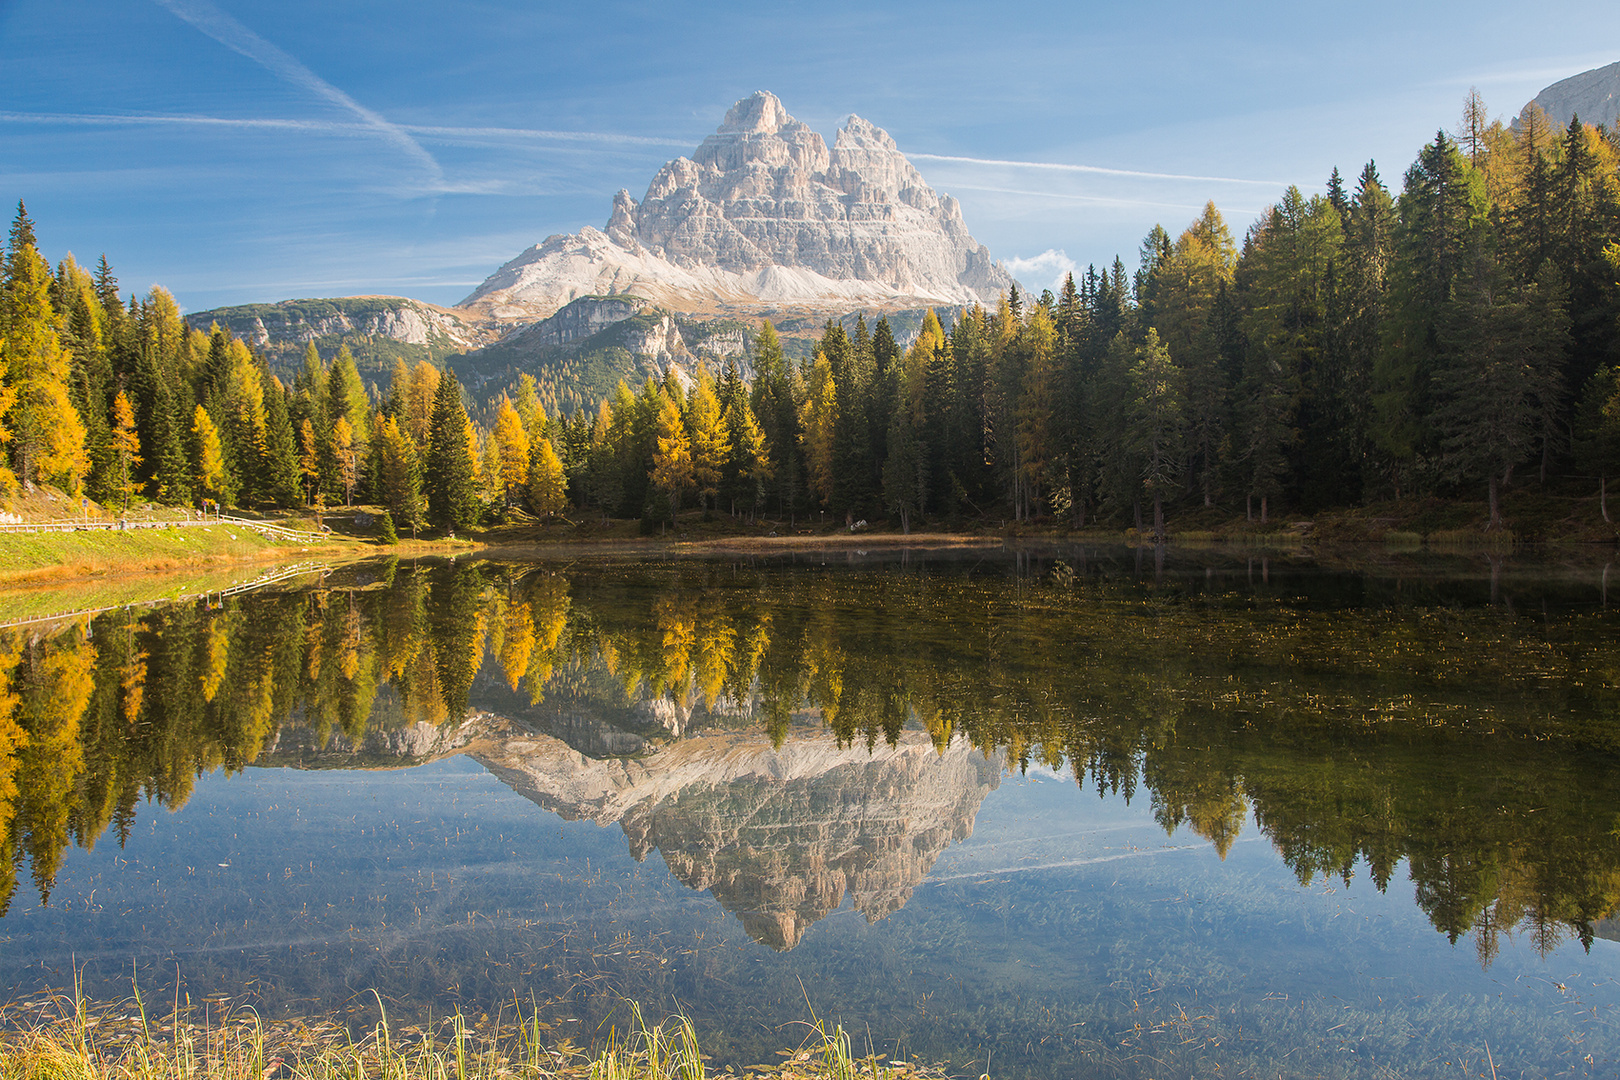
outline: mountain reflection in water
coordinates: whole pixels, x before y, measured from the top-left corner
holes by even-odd
[[[1188,825],[1224,858],[1250,817],[1303,883],[1366,873],[1383,891],[1403,860],[1429,922],[1453,941],[1468,934],[1487,965],[1505,932],[1522,928],[1542,951],[1572,937],[1588,946],[1620,904],[1620,635],[1609,611],[1525,585],[1517,608],[1492,579],[1492,597],[1373,575],[1268,572],[1251,588],[1244,567],[1218,561],[1149,581],[1106,558],[1074,552],[1042,559],[833,569],[795,563],[376,564],[252,595],[0,630],[0,905],[9,904],[23,872],[47,901],[68,846],[128,839],[142,799],[179,809],[202,773],[256,766],[344,769],[404,766],[464,752],[526,798],[568,819],[620,825],[637,860],[656,849],[681,883],[711,892],[756,941],[786,950],[847,898],[871,921],[901,908],[950,844],[970,834],[979,808],[1006,768],[1065,768],[1100,791],[1147,799],[1167,832]]]

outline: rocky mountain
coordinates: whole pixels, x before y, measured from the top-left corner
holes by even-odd
[[[348,298],[287,300],[274,304],[240,305],[188,314],[185,321],[205,333],[215,322],[263,353],[278,372],[289,373],[300,363],[306,346],[312,342],[328,361],[342,345],[349,347],[365,380],[386,390],[386,374],[397,356],[412,362],[423,359],[442,365],[447,357],[463,354],[498,341],[505,330],[470,317],[467,313],[406,298],[373,296]]]
[[[1014,281],[969,234],[955,199],[934,193],[886,133],[860,117],[850,116],[829,149],[822,137],[788,114],[777,97],[762,91],[734,105],[717,131],[692,154],[665,164],[639,201],[620,190],[605,229],[551,237],[504,265],[455,309],[397,297],[298,300],[215,309],[186,316],[200,330],[217,322],[259,349],[283,378],[291,378],[311,342],[328,361],[343,346],[354,354],[362,378],[380,397],[396,358],[453,366],[477,407],[490,406],[527,374],[536,377],[542,401],[552,415],[597,407],[622,378],[631,385],[706,368],[717,375],[729,359],[750,376],[749,348],[760,317],[774,319],[789,357],[807,356],[831,316],[852,330],[856,312],[885,313],[902,348],[914,340],[928,306],[947,319],[975,302],[992,303]]]
[[[1559,81],[1542,90],[1532,101],[1554,122],[1564,126],[1577,114],[1584,123],[1613,126],[1620,118],[1620,61],[1606,66],[1590,70]]]
[[[940,753],[925,732],[904,732],[896,746],[840,746],[830,734],[792,737],[778,749],[760,732],[705,732],[669,743],[640,758],[588,759],[557,737],[516,735],[471,747],[471,755],[516,792],[567,819],[619,825],[638,861],[656,849],[676,878],[694,889],[709,890],[754,939],[782,951],[796,946],[809,926],[841,906],[845,898],[872,923],[902,908],[946,847],[970,835],[981,802],[999,784],[1003,764],[958,741]]]
[[[778,950],[792,949],[811,925],[849,900],[870,922],[903,908],[946,847],[971,835],[981,801],[999,785],[1005,763],[1000,753],[987,757],[960,739],[941,751],[925,731],[904,731],[894,745],[841,745],[811,710],[800,715],[780,747],[754,720],[747,701],[680,702],[668,696],[631,696],[619,679],[593,667],[552,682],[539,703],[513,687],[496,664],[486,657],[471,687],[469,711],[461,721],[440,726],[407,720],[390,688],[380,693],[365,733],[356,740],[297,724],[283,725],[254,763],[261,767],[324,768],[402,768],[465,752],[520,795],[563,818],[621,827],[638,862],[656,850],[679,882],[710,893],[756,940]]]
[[[457,308],[504,321],[546,317],[578,297],[630,293],[681,312],[750,311],[796,307],[830,312],[993,301],[1013,280],[969,234],[955,199],[934,193],[885,132],[855,115],[840,129],[830,150],[820,135],[789,115],[775,96],[761,90],[734,105],[719,128],[688,158],[676,158],[659,170],[639,202],[623,189],[616,195],[606,229],[552,236],[501,267]]]

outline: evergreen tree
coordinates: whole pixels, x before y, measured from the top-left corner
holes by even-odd
[[[1490,512],[1489,529],[1501,526],[1498,486],[1529,453],[1535,435],[1536,403],[1528,346],[1530,329],[1525,303],[1505,286],[1494,260],[1483,249],[1475,254],[1475,265],[1459,280],[1458,301],[1447,310],[1442,332],[1448,340],[1451,363],[1437,374],[1438,403],[1434,416],[1449,477],[1461,482],[1487,480]]]
[[[477,479],[469,443],[472,431],[461,397],[460,385],[453,372],[446,371],[438,382],[430,425],[424,477],[430,518],[434,523],[454,529],[468,527],[475,523],[478,511]]]
[[[1575,413],[1574,434],[1574,451],[1578,467],[1599,479],[1599,500],[1600,512],[1605,522],[1612,522],[1607,506],[1606,489],[1608,476],[1620,473],[1620,373],[1613,367],[1606,366],[1599,369],[1584,387]]]
[[[288,409],[286,394],[274,377],[265,372],[262,376],[262,393],[265,404],[263,493],[275,505],[287,508],[298,504],[300,490],[300,475],[297,444]]]
[[[1136,351],[1136,359],[1130,373],[1131,388],[1130,419],[1135,455],[1142,461],[1141,486],[1152,499],[1154,537],[1164,539],[1163,499],[1168,494],[1173,494],[1180,482],[1181,445],[1184,429],[1184,404],[1182,376],[1154,330],[1149,328],[1145,342]]]
[[[424,520],[425,509],[422,488],[422,479],[417,449],[396,418],[388,415],[378,429],[378,442],[381,459],[380,476],[383,503],[397,520],[408,525],[414,539]]]

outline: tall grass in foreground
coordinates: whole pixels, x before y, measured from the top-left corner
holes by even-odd
[[[52,1014],[27,1020],[12,1013],[4,1016],[8,1028],[0,1031],[0,1080],[710,1080],[693,1023],[683,1014],[649,1025],[637,1004],[629,1003],[629,1026],[608,1029],[605,1046],[593,1055],[564,1038],[551,1042],[537,1013],[485,1030],[474,1029],[459,1011],[437,1025],[393,1030],[384,1010],[377,1025],[358,1039],[336,1022],[266,1024],[250,1009],[198,1022],[179,1008],[165,1021],[150,1020],[141,997],[96,1011],[76,992],[72,999],[57,999]],[[934,1080],[944,1073],[909,1062],[886,1063],[880,1054],[854,1058],[848,1033],[815,1019],[798,1048],[778,1051],[780,1062],[748,1069],[750,1076],[797,1080]]]

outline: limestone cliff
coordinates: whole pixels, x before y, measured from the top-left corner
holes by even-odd
[[[605,229],[553,236],[504,265],[459,306],[477,314],[516,321],[546,316],[580,296],[631,293],[676,311],[757,310],[796,306],[835,310],[991,301],[1013,280],[969,234],[956,200],[934,193],[884,131],[852,115],[829,149],[821,136],[789,115],[775,96],[761,90],[733,107],[717,130],[692,155],[665,164],[638,203],[626,190],[617,194]]]
[[[1589,70],[1562,80],[1543,89],[1533,100],[1554,124],[1566,125],[1577,115],[1583,123],[1613,126],[1620,117],[1620,61],[1600,68]]]

